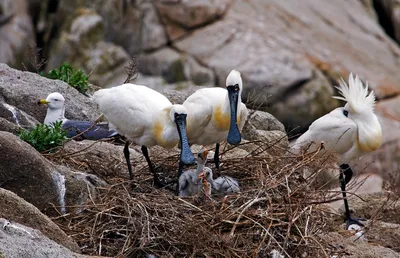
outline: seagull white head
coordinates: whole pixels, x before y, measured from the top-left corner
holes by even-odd
[[[57,121],[65,119],[64,115],[65,109],[64,105],[65,101],[65,98],[58,92],[54,92],[50,94],[49,94],[46,99],[42,99],[37,102],[37,104],[45,104],[48,106],[47,111],[46,118],[45,116],[44,124],[49,125]]]
[[[349,85],[342,78],[339,87],[336,87],[342,96],[334,96],[333,98],[346,101],[346,105],[342,109],[343,115],[348,119],[352,119],[357,124],[358,136],[358,144],[360,149],[365,152],[370,152],[379,148],[382,142],[382,131],[381,126],[374,112],[375,101],[375,95],[372,90],[368,95],[368,84],[364,87],[362,82],[357,75],[354,79],[352,72],[349,76]]]
[[[65,98],[58,92],[54,92],[50,94],[49,94],[45,100],[43,99],[39,100],[38,103],[39,104],[47,104],[49,109],[62,109],[64,106]]]

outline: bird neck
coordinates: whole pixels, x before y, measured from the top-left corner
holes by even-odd
[[[46,118],[45,116],[44,124],[49,125],[56,122],[56,121],[60,121],[64,119],[65,119],[65,107],[64,107],[60,109],[55,109],[49,108],[47,109]]]
[[[153,135],[157,142],[157,144],[165,148],[173,148],[179,141],[179,134],[177,130],[177,125],[169,119],[169,111],[165,110],[163,110],[161,115],[158,116],[158,118],[154,124],[153,129]]]
[[[381,126],[375,114],[372,113],[367,115],[353,118],[357,125],[357,140],[358,146],[362,151],[366,153],[374,151],[379,148],[382,143],[382,131]]]

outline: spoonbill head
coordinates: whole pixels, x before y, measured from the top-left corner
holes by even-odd
[[[214,159],[218,170],[219,168],[219,143],[226,140],[230,144],[239,144],[241,140],[241,131],[248,116],[248,111],[245,104],[241,100],[241,95],[243,84],[240,73],[236,70],[232,70],[227,77],[226,82],[226,89],[218,87],[200,89],[188,97],[183,104],[187,108],[188,114],[188,137],[190,144],[197,144],[202,145],[217,144]]]
[[[344,107],[337,108],[331,112],[313,122],[307,131],[300,137],[296,141],[295,148],[299,148],[302,144],[317,143],[311,149],[313,150],[323,142],[325,151],[333,151],[340,155],[340,172],[339,179],[345,206],[346,227],[348,228],[352,224],[364,225],[356,219],[351,218],[345,191],[345,186],[352,179],[353,172],[347,162],[360,157],[379,148],[382,143],[382,131],[381,126],[374,112],[374,108],[376,100],[373,91],[368,94],[368,84],[364,87],[362,82],[356,74],[355,79],[350,72],[349,79],[349,85],[342,79],[338,88],[341,95],[333,97],[347,102]]]
[[[82,138],[92,140],[97,140],[105,138],[109,138],[118,136],[117,132],[113,130],[110,130],[107,124],[96,124],[96,125],[92,122],[88,121],[72,120],[65,118],[65,98],[58,92],[54,92],[49,94],[46,99],[42,99],[37,102],[37,104],[43,104],[47,105],[47,111],[46,116],[44,120],[44,124],[51,125],[58,121],[62,121],[62,128],[67,132],[67,136],[71,138],[80,134]]]
[[[129,155],[129,141],[142,146],[142,150],[157,185],[162,185],[155,173],[154,168],[148,155],[147,147],[158,145],[168,149],[174,148],[180,140],[181,148],[180,162],[178,172],[178,178],[182,172],[183,164],[190,164],[194,163],[195,159],[189,147],[186,130],[187,109],[182,105],[173,105],[165,96],[158,92],[145,86],[132,84],[129,83],[114,87],[97,91],[93,96],[94,100],[99,106],[100,110],[118,133],[125,136],[128,140],[125,145],[124,152],[128,167],[131,179],[133,178]]]

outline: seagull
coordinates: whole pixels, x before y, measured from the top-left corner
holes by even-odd
[[[163,185],[156,175],[154,168],[150,160],[147,147],[158,145],[166,149],[170,149],[177,145],[180,140],[181,150],[178,172],[178,179],[182,172],[183,164],[189,165],[194,163],[195,159],[189,147],[186,130],[186,122],[187,112],[184,106],[176,104],[173,105],[165,96],[158,92],[145,86],[127,83],[122,85],[96,91],[93,95],[93,99],[98,105],[101,112],[110,123],[110,128],[114,129],[121,135],[125,136],[127,140],[124,149],[124,153],[128,168],[130,178],[133,179],[132,170],[130,160],[129,146],[131,142],[141,146],[142,152],[154,177],[154,184],[162,188]],[[179,190],[179,181],[177,188]]]
[[[240,132],[243,128],[248,116],[248,110],[245,105],[241,100],[241,96],[243,85],[240,72],[232,70],[227,77],[226,82],[226,89],[218,87],[200,89],[195,92],[186,99],[182,105],[186,107],[188,114],[187,120],[188,128],[188,137],[190,144],[208,145],[212,144],[216,144],[216,148],[214,157],[214,161],[217,169],[219,172],[219,152],[220,142],[227,140],[228,144],[236,145],[241,142],[241,134]]]
[[[204,170],[205,165],[207,161],[207,156],[208,152],[209,151],[205,150],[199,152],[196,160],[197,164],[197,169],[192,169],[184,171],[180,177],[179,178],[179,196],[183,196],[184,197],[197,195],[200,191],[201,190],[201,186],[200,181],[198,177],[200,173]]]
[[[105,138],[111,138],[119,136],[117,132],[108,128],[108,124],[96,124],[95,126],[93,122],[87,121],[72,120],[65,118],[65,98],[58,92],[54,92],[49,94],[46,99],[42,99],[37,102],[37,104],[45,104],[48,106],[46,116],[44,122],[45,125],[51,125],[58,121],[62,121],[62,128],[67,132],[67,137],[71,138],[85,131],[91,127],[89,130],[81,135],[81,138],[86,139],[93,140],[97,140]]]
[[[362,82],[356,74],[355,79],[350,72],[348,85],[342,78],[339,87],[336,87],[341,95],[332,97],[347,102],[344,107],[337,108],[313,122],[305,133],[295,141],[295,148],[312,143],[319,145],[323,143],[324,149],[321,153],[333,151],[340,155],[340,171],[339,180],[344,200],[346,224],[346,229],[353,224],[363,226],[363,224],[350,216],[350,212],[345,192],[346,184],[351,180],[353,173],[351,168],[347,163],[379,148],[382,143],[382,129],[377,117],[374,113],[374,108],[376,101],[374,91],[368,92],[368,84],[364,87]],[[309,150],[315,150],[314,146]]]

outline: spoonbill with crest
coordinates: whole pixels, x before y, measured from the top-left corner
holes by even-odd
[[[352,170],[347,163],[379,148],[382,142],[382,129],[377,117],[374,113],[375,99],[374,91],[368,92],[368,84],[364,87],[362,82],[356,74],[355,79],[350,72],[349,79],[349,85],[342,79],[339,87],[336,87],[341,95],[333,97],[347,102],[344,107],[337,108],[313,122],[308,129],[302,136],[298,138],[295,144],[296,148],[304,144],[315,143],[318,145],[323,141],[324,151],[333,151],[340,155],[340,172],[339,179],[345,206],[346,228],[353,224],[364,225],[357,220],[351,217],[345,191],[346,185],[351,179],[353,174]]]
[[[188,143],[186,128],[186,122],[187,112],[185,107],[181,105],[173,104],[162,94],[145,86],[127,83],[122,85],[106,89],[101,89],[94,93],[93,98],[98,105],[101,112],[110,123],[110,127],[115,129],[119,134],[127,138],[124,149],[124,153],[131,180],[133,177],[130,160],[129,147],[130,142],[141,145],[141,149],[144,156],[154,177],[154,182],[157,187],[163,185],[158,178],[149,157],[147,147],[158,145],[168,149],[174,148],[180,140],[181,148],[180,159],[178,171],[178,177],[181,175],[184,164],[193,164],[195,160]]]
[[[98,139],[117,137],[118,133],[114,130],[110,130],[108,124],[95,124],[90,121],[86,121],[72,120],[65,118],[65,99],[61,93],[57,92],[52,92],[54,93],[49,94],[46,99],[42,99],[37,102],[37,104],[45,104],[48,106],[44,124],[50,125],[58,121],[62,121],[62,128],[67,132],[67,136],[71,138],[81,133],[81,138],[92,140],[100,140]]]
[[[242,79],[240,74],[237,70],[232,70],[227,77],[226,82],[226,89],[218,87],[200,89],[188,97],[182,105],[186,107],[188,114],[188,135],[189,143],[203,145],[216,144],[216,148],[214,157],[214,161],[217,169],[219,170],[219,152],[220,142],[227,140],[228,144],[236,145],[240,143],[241,139],[241,131],[248,116],[248,111],[245,104],[241,100],[241,95],[243,87]]]

